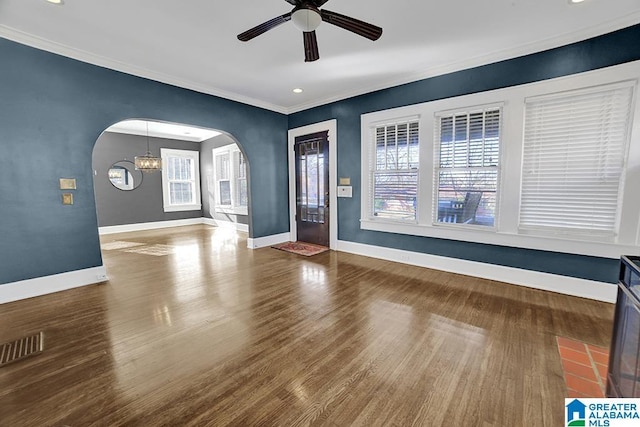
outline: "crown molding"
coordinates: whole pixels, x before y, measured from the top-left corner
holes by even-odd
[[[5,25],[0,24],[0,36],[19,43],[94,65],[211,95],[288,115],[308,109],[396,86],[414,82],[428,78],[489,64],[555,48],[584,40],[640,23],[640,11],[586,29],[568,33],[513,48],[496,51],[489,54],[470,58],[440,66],[423,69],[400,78],[390,79],[371,85],[364,85],[336,95],[322,98],[288,107],[245,96],[186,80],[177,77],[118,61],[29,34]]]
[[[310,102],[298,104],[286,110],[286,114],[291,114],[334,102],[397,86],[414,82],[433,77],[464,70],[552,49],[585,40],[638,24],[640,20],[640,11],[629,15],[579,31],[572,32],[509,49],[505,49],[493,52],[489,54],[470,58],[440,66],[427,68],[395,79],[390,79],[374,85],[361,86],[335,96],[318,99]]]
[[[4,25],[0,24],[0,37],[38,49],[70,58],[83,62],[155,81],[238,102],[269,110],[283,114],[287,114],[287,109],[281,106],[211,87],[206,86],[176,77],[105,57],[26,33]]]

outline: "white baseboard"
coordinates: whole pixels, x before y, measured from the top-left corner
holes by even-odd
[[[216,227],[227,228],[235,229],[237,231],[244,232],[248,233],[249,229],[248,228],[248,224],[243,224],[237,223],[230,221],[226,221],[210,218],[202,218],[202,223],[208,225]]]
[[[617,287],[612,284],[565,276],[471,261],[376,246],[344,241],[338,241],[338,251],[439,270],[508,283],[548,291],[612,303],[616,302]]]
[[[250,249],[255,249],[259,248],[266,247],[277,244],[290,241],[290,233],[286,231],[285,233],[257,238],[251,238],[247,239],[247,247]]]
[[[195,218],[176,220],[141,223],[112,226],[99,227],[98,231],[100,235],[128,232],[149,230],[167,228],[190,225],[204,224],[202,223],[204,218],[201,217]]]
[[[66,290],[87,285],[103,282],[108,280],[105,267],[101,266],[91,268],[30,279],[0,285],[0,304],[48,294]]]

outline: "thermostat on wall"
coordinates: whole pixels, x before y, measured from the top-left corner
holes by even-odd
[[[352,196],[352,186],[338,186],[337,189],[337,197],[351,198]]]

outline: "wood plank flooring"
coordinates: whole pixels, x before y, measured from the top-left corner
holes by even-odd
[[[561,426],[566,390],[556,340],[557,335],[605,347],[609,345],[613,314],[613,305],[332,251],[308,258],[269,248],[247,250],[245,236],[228,230],[203,226],[188,227],[104,236],[103,243],[113,242],[102,254],[111,281],[0,306],[0,343],[44,330],[46,347],[43,354],[0,368],[0,426],[525,426]],[[124,249],[119,242],[140,243]]]

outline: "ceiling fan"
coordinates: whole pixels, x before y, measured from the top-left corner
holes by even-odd
[[[303,31],[303,36],[305,55],[305,62],[315,61],[320,58],[315,30],[323,21],[347,30],[374,41],[382,35],[382,28],[341,14],[324,9],[319,9],[329,0],[284,0],[295,6],[291,12],[274,18],[250,29],[237,36],[240,41],[248,41],[292,19],[295,26]]]

